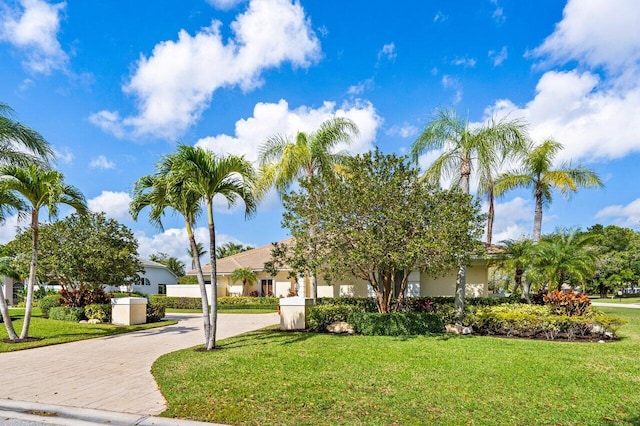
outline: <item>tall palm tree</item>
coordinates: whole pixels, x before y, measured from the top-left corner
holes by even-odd
[[[22,197],[29,206],[31,218],[32,240],[32,248],[25,314],[22,330],[20,335],[21,339],[27,338],[29,329],[32,310],[34,286],[36,279],[36,271],[38,252],[39,213],[41,208],[46,207],[50,219],[57,216],[59,204],[64,204],[72,207],[80,214],[86,214],[88,210],[84,195],[75,187],[64,183],[64,176],[58,171],[43,168],[37,165],[32,164],[26,167],[19,167],[11,165],[0,166],[0,191],[9,191]]]
[[[517,170],[505,173],[499,176],[495,184],[495,193],[499,196],[510,190],[518,188],[528,188],[532,190],[535,202],[534,222],[532,238],[534,242],[540,241],[543,207],[548,206],[552,200],[552,190],[556,188],[566,199],[580,187],[591,188],[600,188],[604,186],[598,175],[593,171],[581,166],[573,167],[569,164],[563,164],[558,168],[553,168],[553,160],[559,152],[563,149],[563,145],[551,139],[547,139],[536,147],[530,146],[524,157],[522,167]]]
[[[300,179],[309,179],[314,176],[318,176],[324,179],[331,179],[335,174],[337,165],[343,164],[346,153],[334,152],[339,143],[350,143],[352,138],[358,135],[359,131],[355,123],[349,119],[341,117],[334,117],[323,122],[318,130],[312,133],[298,132],[294,141],[282,135],[276,135],[268,139],[259,149],[259,163],[260,167],[259,194],[273,186],[280,195],[284,194],[292,184]],[[315,271],[310,271],[311,291],[315,302],[317,298],[317,281]],[[313,234],[313,228],[308,231]]]
[[[54,156],[52,147],[48,143],[39,133],[18,122],[13,119],[13,110],[6,104],[0,102],[0,164],[8,164],[25,166],[31,163],[37,163],[44,164],[51,160]]]
[[[146,207],[150,207],[149,218],[150,223],[158,229],[163,230],[162,218],[167,208],[172,209],[183,217],[191,252],[198,253],[202,250],[202,243],[196,242],[193,230],[197,219],[201,212],[200,195],[189,189],[186,185],[177,183],[173,177],[169,176],[169,171],[174,159],[171,154],[162,158],[156,165],[156,174],[143,176],[134,185],[133,196],[129,206],[129,211],[133,219],[137,220],[140,213]],[[193,269],[195,269],[202,300],[205,339],[206,343],[209,339],[211,327],[208,311],[208,301],[204,276],[199,256],[192,258]]]
[[[252,250],[253,247],[231,242],[226,243],[221,245],[216,248],[217,253],[216,254],[218,259],[226,257],[240,253],[245,251]]]
[[[493,191],[488,189],[492,186],[494,172],[507,157],[521,151],[526,143],[526,125],[518,120],[491,120],[486,125],[470,129],[468,121],[460,117],[453,110],[438,110],[434,120],[428,124],[411,148],[411,157],[417,163],[420,156],[426,152],[434,150],[443,150],[443,152],[426,170],[423,177],[437,185],[441,179],[451,179],[466,194],[470,194],[470,180],[475,168],[480,175],[480,190],[490,196],[490,214],[491,225],[488,230],[492,232],[493,210]],[[461,256],[456,283],[455,304],[459,319],[463,316],[466,281],[466,267],[464,256]],[[488,241],[492,240],[488,231]]]
[[[244,296],[247,284],[253,284],[257,282],[257,273],[251,269],[247,267],[238,268],[233,271],[230,276],[231,281],[234,282],[240,281],[243,285],[243,289],[242,293]]]
[[[195,264],[196,262],[195,260],[196,256],[199,260],[205,253],[206,255],[207,251],[204,247],[204,246],[201,242],[197,242],[195,249],[195,250],[190,247],[187,249],[187,253],[192,260],[192,266],[191,270],[196,268]]]
[[[528,302],[530,302],[530,281],[525,279],[525,274],[530,268],[533,261],[534,249],[534,243],[529,239],[524,238],[519,240],[507,240],[502,242],[505,247],[504,251],[501,253],[497,263],[499,268],[513,274],[514,285],[513,290],[514,294],[518,289],[522,289],[522,297]]]
[[[204,202],[206,210],[209,234],[209,249],[211,269],[210,277],[211,281],[211,313],[210,320],[211,328],[206,346],[207,351],[215,348],[217,323],[217,295],[216,238],[213,205],[214,197],[219,196],[226,199],[229,207],[233,206],[240,198],[245,204],[245,216],[249,217],[256,212],[256,177],[252,164],[242,157],[231,155],[219,157],[212,152],[199,147],[179,145],[167,170],[170,185],[186,186],[189,190],[199,195]]]

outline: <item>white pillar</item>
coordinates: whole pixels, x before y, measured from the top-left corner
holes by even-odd
[[[298,294],[298,296],[303,298],[306,297],[306,290],[305,292],[306,287],[305,280],[305,276],[301,275],[300,275],[297,280]]]

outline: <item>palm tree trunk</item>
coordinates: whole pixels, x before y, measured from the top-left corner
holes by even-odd
[[[461,258],[459,262],[459,267],[457,275],[456,285],[455,296],[454,304],[456,312],[456,323],[461,326],[464,315],[464,309],[466,286],[466,266]]]
[[[205,344],[208,342],[211,330],[211,325],[209,317],[208,298],[206,291],[206,287],[203,273],[199,257],[193,257],[192,262],[196,271],[197,278],[201,294],[202,308],[204,324]],[[193,253],[197,253],[197,244],[194,236],[192,227],[190,221],[185,221],[185,224],[189,240],[191,249]]]
[[[206,350],[214,350],[216,343],[217,321],[217,284],[216,245],[215,227],[213,215],[213,200],[207,200],[208,219],[208,223],[210,242],[210,253],[211,271],[210,275],[211,281],[211,302],[210,321],[211,327],[208,342],[207,340]]]
[[[34,286],[36,278],[36,272],[38,249],[38,214],[39,210],[34,208],[32,212],[32,219],[31,223],[32,235],[32,254],[30,264],[30,268],[29,279],[27,289],[27,295],[25,312],[22,330],[20,336],[21,340],[27,338],[30,325],[30,321],[32,313],[33,298],[34,292]]]
[[[487,232],[486,241],[487,245],[491,245],[492,241],[492,233],[495,214],[494,209],[494,198],[493,189],[491,188],[488,192],[488,196],[489,206],[487,220]]]
[[[535,207],[534,220],[533,235],[532,240],[535,242],[539,242],[541,235],[542,213],[543,206],[542,205],[542,194],[540,191],[536,191],[535,196]]]
[[[16,340],[19,338],[14,328],[9,314],[7,302],[5,298],[5,295],[3,290],[3,286],[0,285],[0,312],[7,331],[8,336],[10,340]]]
[[[523,286],[523,297],[526,301],[527,303],[531,303],[530,295],[531,281],[529,278],[525,278]]]

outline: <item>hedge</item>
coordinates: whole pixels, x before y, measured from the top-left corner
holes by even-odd
[[[84,307],[84,311],[85,315],[89,320],[93,319],[97,319],[104,323],[111,322],[112,308],[111,304],[91,304]]]
[[[164,305],[151,302],[146,304],[146,323],[159,322],[164,318],[166,310]]]
[[[279,304],[279,298],[273,297],[234,297],[218,297],[218,307],[220,311],[226,308],[241,309],[271,309],[276,310]],[[203,304],[200,297],[179,297],[160,295],[151,295],[150,298],[151,303],[163,305],[165,308],[178,309],[201,309]]]
[[[385,336],[418,335],[422,335],[436,333],[442,333],[444,330],[444,324],[440,315],[433,313],[419,313],[415,312],[403,313],[394,313],[386,314],[363,312],[354,312],[349,315],[348,322],[354,329],[358,333],[365,335]]]
[[[327,330],[327,326],[337,321],[343,321],[347,322],[350,314],[354,312],[364,312],[362,307],[354,305],[318,305],[310,308],[307,320],[307,324],[310,331],[323,332]]]
[[[84,319],[84,308],[80,307],[74,307],[61,306],[57,307],[52,307],[49,311],[49,319],[66,321],[77,322]]]
[[[48,318],[50,309],[61,305],[60,296],[59,294],[49,295],[45,296],[38,301],[38,305],[41,310],[42,317]]]

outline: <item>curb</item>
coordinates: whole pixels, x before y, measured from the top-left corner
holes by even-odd
[[[171,418],[166,418],[128,413],[56,405],[7,399],[0,399],[0,418],[38,422],[42,424],[76,426],[86,426],[100,424],[106,424],[116,426],[199,426],[210,425],[225,426],[218,424]]]

